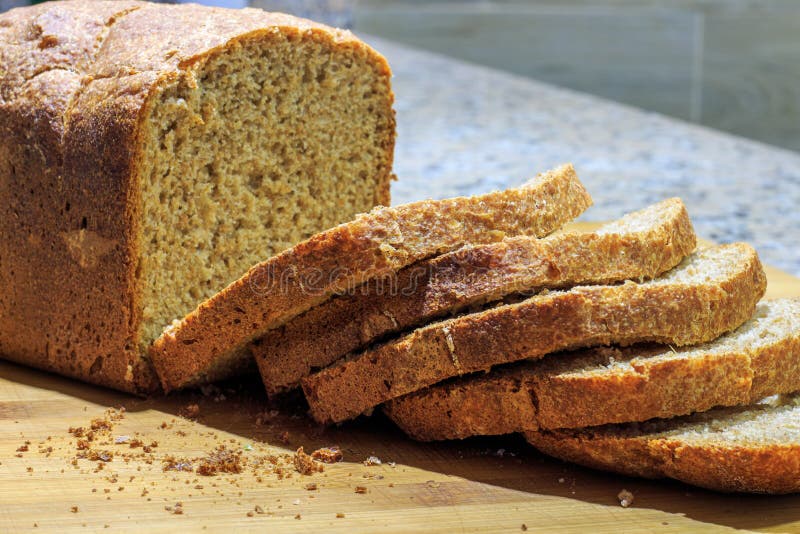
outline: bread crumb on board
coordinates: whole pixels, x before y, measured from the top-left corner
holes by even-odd
[[[294,475],[309,476],[324,472],[326,465],[343,461],[343,451],[337,446],[320,447],[309,454],[301,446],[293,453],[276,450],[288,437],[288,431],[281,429],[276,431],[269,442],[252,437],[250,442],[203,427],[186,418],[159,420],[153,427],[141,428],[126,422],[125,408],[110,408],[85,420],[85,424],[69,426],[64,444],[67,448],[55,447],[66,453],[65,461],[85,475],[95,474],[101,486],[87,488],[87,493],[112,501],[123,492],[149,502],[163,500],[158,507],[173,516],[184,516],[190,512],[203,513],[203,508],[193,507],[187,510],[184,504],[197,497],[193,490],[204,496],[247,505],[242,512],[250,517],[275,515],[266,506],[243,502],[245,484],[252,481],[272,487],[270,480],[292,479]],[[43,439],[38,446],[27,440],[13,447],[22,449],[19,454],[29,454],[33,451],[49,456],[55,449]],[[209,447],[208,452],[186,456],[182,453],[186,435],[198,438]],[[317,481],[304,481],[298,486],[309,492],[303,503],[312,504],[321,486]],[[77,502],[73,508],[69,502],[65,507],[75,514],[84,511],[83,503]],[[141,474],[119,473],[127,465]],[[176,493],[172,499],[164,496],[164,491]],[[145,473],[161,475],[150,481]],[[208,482],[200,483],[200,476],[209,478]],[[380,460],[376,457],[369,462],[377,465]],[[199,404],[197,414],[203,412]]]
[[[316,461],[311,455],[305,453],[303,447],[300,447],[296,452],[294,458],[294,465],[296,470],[303,475],[309,475],[318,472],[324,472],[324,465],[320,462]]]
[[[343,459],[343,454],[341,450],[338,446],[333,446],[331,447],[323,447],[312,452],[312,458],[321,462],[331,464],[341,462]]]
[[[626,489],[623,489],[618,493],[617,497],[621,506],[625,508],[631,506],[634,501],[634,494]]]

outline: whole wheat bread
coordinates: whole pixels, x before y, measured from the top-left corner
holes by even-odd
[[[146,351],[165,326],[229,284],[254,263],[389,200],[395,130],[391,73],[385,59],[350,33],[280,13],[133,1],[76,0],[38,3],[0,13],[0,357],[135,394],[160,389]],[[8,5],[34,2],[0,2],[0,12]]]
[[[420,440],[460,439],[474,435],[497,435],[529,430],[583,427],[679,416],[720,406],[744,405],[770,395],[800,390],[800,298],[761,301],[750,319],[736,330],[709,343],[678,349],[654,345],[613,348],[600,347],[567,354],[552,354],[537,362],[520,362],[492,370],[489,374],[455,379],[391,401],[384,406],[384,412],[410,436]]]
[[[228,377],[252,362],[247,344],[295,316],[328,299],[333,293],[347,290],[372,278],[389,275],[405,266],[430,256],[450,251],[467,243],[483,243],[501,240],[508,235],[546,236],[584,211],[592,200],[578,179],[572,166],[566,165],[541,175],[518,188],[476,196],[424,201],[393,207],[379,207],[349,222],[320,233],[280,254],[253,267],[239,279],[197,307],[194,311],[165,331],[152,347],[151,355],[164,389],[169,390]]]
[[[750,317],[766,286],[765,274],[755,251],[748,245],[739,243],[713,247],[694,253],[674,269],[654,280],[641,283],[629,282],[614,286],[584,286],[565,291],[554,291],[518,302],[428,325],[399,339],[355,355],[303,380],[303,387],[313,418],[322,423],[339,422],[362,414],[384,402],[419,390],[451,377],[488,369],[495,365],[530,358],[540,358],[548,353],[575,348],[615,343],[625,345],[641,342],[657,342],[680,346],[708,341],[738,327]]]
[[[722,408],[674,419],[659,419],[641,423],[613,425],[577,430],[530,432],[525,435],[530,443],[546,454],[593,468],[649,478],[669,477],[695,485],[719,491],[781,494],[800,491],[800,393],[786,396],[770,397],[754,405]]]
[[[497,243],[467,247],[409,266],[388,281],[384,279],[372,280],[350,293],[329,300],[269,332],[252,346],[267,392],[273,394],[299,385],[301,379],[316,370],[326,367],[349,352],[360,349],[388,334],[396,333],[472,306],[499,299],[511,293],[536,289],[596,283],[608,283],[628,279],[651,278],[673,267],[695,248],[696,238],[687,212],[679,198],[664,201],[626,216],[591,233],[564,233],[541,239],[528,236],[513,237]]]

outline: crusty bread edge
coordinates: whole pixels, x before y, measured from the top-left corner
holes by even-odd
[[[594,436],[590,434],[554,432],[525,432],[526,439],[535,447],[546,454],[591,468],[648,478],[672,478],[694,485],[718,491],[781,494],[800,491],[800,445],[741,446],[691,445],[676,439],[665,438]]]

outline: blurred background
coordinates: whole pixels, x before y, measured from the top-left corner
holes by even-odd
[[[237,7],[249,5],[306,16],[365,34],[370,34],[565,87],[571,88],[790,149],[800,152],[800,2],[792,0],[577,0],[552,1],[518,0],[208,0],[199,3]],[[26,2],[19,0],[0,0],[0,11]]]

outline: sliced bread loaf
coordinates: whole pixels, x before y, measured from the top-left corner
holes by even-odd
[[[303,386],[313,417],[323,423],[339,422],[357,416],[384,402],[424,388],[448,378],[491,368],[495,365],[530,358],[539,358],[554,351],[614,343],[625,345],[648,341],[681,346],[709,341],[741,325],[750,317],[766,286],[765,274],[755,251],[748,245],[741,243],[708,248],[692,254],[677,267],[659,278],[641,283],[629,282],[613,286],[586,286],[543,294],[518,302],[428,325],[396,340],[355,355],[303,380]]]
[[[229,284],[250,266],[314,234],[389,201],[395,125],[389,67],[384,58],[350,33],[291,16],[252,9],[232,10],[194,5],[170,5],[133,1],[75,0],[39,3],[0,14],[0,354],[4,358],[117,389],[146,394],[159,388],[146,351],[168,324]]]
[[[568,354],[552,354],[537,362],[526,361],[495,369],[489,374],[455,379],[391,401],[384,406],[384,412],[412,437],[422,440],[460,439],[474,435],[496,435],[528,430],[583,427],[679,416],[720,406],[742,405],[770,395],[800,390],[800,298],[761,301],[750,319],[736,330],[706,344],[676,349],[654,345],[623,348],[595,348]]]
[[[541,239],[528,236],[513,237],[497,243],[466,247],[410,266],[398,272],[396,278],[372,280],[348,294],[333,298],[269,332],[251,346],[268,393],[273,394],[299,385],[301,379],[316,370],[326,367],[348,353],[361,348],[388,334],[396,333],[472,306],[499,299],[511,293],[551,287],[595,283],[607,283],[627,279],[651,278],[673,267],[695,248],[696,238],[687,212],[680,199],[669,199],[626,216],[591,233],[564,233]]]
[[[529,442],[544,453],[589,467],[647,478],[673,478],[695,485],[719,491],[789,494],[800,490],[800,393],[787,396],[772,397],[748,406],[722,408],[674,419],[661,419],[640,423],[613,425],[577,430],[531,432],[525,434]]]
[[[584,211],[592,202],[570,164],[542,174],[519,188],[476,196],[424,201],[393,207],[379,207],[348,222],[321,233],[252,268],[239,279],[203,303],[194,311],[165,331],[152,347],[152,358],[164,389],[170,390],[230,376],[253,360],[247,344],[328,298],[334,293],[348,290],[372,278],[390,275],[405,266],[430,256],[448,251],[468,243],[483,243],[501,240],[507,235],[546,236]]]

